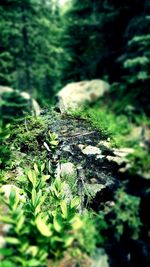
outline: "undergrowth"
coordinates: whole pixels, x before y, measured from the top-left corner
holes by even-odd
[[[76,117],[80,117],[85,119],[90,122],[93,127],[101,132],[105,138],[110,138],[113,145],[119,146],[123,146],[126,145],[126,141],[124,137],[124,136],[129,134],[131,131],[131,124],[127,116],[123,115],[119,115],[117,116],[110,111],[106,110],[108,109],[103,107],[103,108],[94,107],[83,111],[81,110],[71,111],[71,114]]]

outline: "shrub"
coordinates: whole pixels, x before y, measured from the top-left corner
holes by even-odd
[[[23,193],[21,196],[17,191],[12,190],[8,199],[4,201],[8,208],[8,215],[1,217],[1,221],[10,225],[10,229],[5,238],[7,246],[2,249],[3,258],[2,263],[5,267],[6,263],[6,259],[16,266],[37,266],[41,267],[46,265],[48,258],[58,258],[62,257],[64,252],[71,247],[75,250],[76,248],[87,253],[91,253],[94,249],[95,245],[95,233],[93,225],[90,224],[88,215],[82,218],[78,213],[78,209],[79,201],[77,197],[73,198],[69,203],[66,202],[63,190],[63,184],[58,177],[50,183],[52,184],[47,188],[47,182],[50,178],[49,175],[43,175],[44,165],[39,168],[34,163],[34,170],[28,170],[26,175],[27,179],[26,185],[23,189]],[[85,224],[88,220],[88,228],[85,229]],[[89,230],[92,230],[90,236],[89,235]],[[89,245],[87,245],[86,240],[88,240]]]

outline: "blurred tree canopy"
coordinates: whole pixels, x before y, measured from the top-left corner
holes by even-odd
[[[133,104],[140,105],[149,109],[148,98],[150,97],[149,93],[150,75],[150,36],[149,32],[150,26],[150,0],[105,0],[101,1],[97,0],[87,0],[81,1],[77,0],[73,0],[67,3],[68,6],[60,6],[58,0],[1,0],[0,7],[0,17],[1,21],[0,26],[0,84],[5,85],[10,85],[11,87],[30,92],[36,97],[47,100],[59,89],[68,82],[89,79],[100,78],[108,81],[111,83],[117,83],[116,92],[122,97],[129,94],[134,99]]]
[[[58,82],[58,76],[59,68],[57,65],[59,55],[61,52],[61,48],[58,41],[59,37],[59,13],[58,6],[51,1],[41,0],[2,0],[0,4],[0,41],[0,84],[5,85],[9,85],[14,88],[31,92],[36,96],[36,95],[44,97],[50,97],[55,88],[55,87]]]
[[[150,68],[150,54],[149,50],[150,46],[150,38],[149,34],[150,24],[150,2],[147,0],[132,0],[134,1],[124,0],[120,1],[116,0],[106,0],[102,1],[96,0],[91,1],[89,0],[80,1],[76,0],[72,0],[72,6],[69,8],[64,17],[64,32],[62,37],[64,50],[66,55],[66,59],[63,63],[62,72],[62,81],[64,84],[71,81],[75,81],[87,79],[100,78],[107,80],[111,83],[118,82],[116,92],[122,96],[130,93],[136,103],[145,106],[149,109],[148,99],[150,96],[149,90]]]

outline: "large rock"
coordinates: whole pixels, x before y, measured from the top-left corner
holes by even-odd
[[[110,87],[108,83],[102,80],[92,80],[90,81],[84,81],[72,83],[69,84],[60,90],[56,96],[58,101],[57,105],[62,113],[66,112],[70,109],[83,108],[85,105],[93,103],[101,97],[107,92],[109,91],[109,87]]]
[[[19,92],[22,97],[28,101],[29,99],[30,101],[30,98],[32,103],[32,111],[36,116],[40,115],[41,110],[39,105],[36,100],[32,98],[32,100],[31,97],[31,95],[29,93],[25,92],[21,92],[17,90],[15,90],[9,87],[4,86],[0,86],[0,98],[3,98],[3,94],[6,93],[10,93],[15,91]]]

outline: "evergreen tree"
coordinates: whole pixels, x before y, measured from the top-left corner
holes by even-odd
[[[150,5],[149,1],[143,1],[143,7],[141,7],[140,13],[132,19],[130,20],[125,33],[125,37],[127,41],[125,49],[126,49],[126,53],[122,59],[122,63],[124,70],[122,78],[126,85],[125,88],[125,92],[127,95],[130,91],[130,95],[131,93],[135,105],[139,108],[139,107],[143,108],[144,107],[146,111],[150,111],[150,105],[149,101],[150,97],[150,89],[149,91],[150,83],[150,50],[149,52],[150,44],[150,36],[149,32],[150,26]]]
[[[7,92],[2,94],[0,102],[0,112],[1,118],[3,121],[4,126],[5,124],[10,123],[14,121],[19,121],[23,119],[27,114],[31,113],[30,109],[29,108],[29,100],[20,95],[19,91],[14,91],[10,92]]]
[[[46,1],[44,0],[27,0],[23,1],[19,0],[6,0],[0,2],[0,17],[1,21],[0,32],[0,36],[1,42],[0,47],[1,53],[0,57],[1,61],[0,66],[0,84],[5,85],[9,85],[14,88],[22,90],[26,90],[31,93],[33,92],[36,97],[37,93],[40,96],[50,97],[56,86],[58,73],[57,57],[59,56],[60,52],[57,37],[59,33],[59,28],[56,22],[53,5],[51,0]],[[55,7],[55,13],[57,13]]]
[[[64,47],[67,56],[63,62],[62,71],[62,81],[65,83],[72,81],[76,81],[97,78],[107,79],[111,83],[118,82],[122,85],[117,90],[117,97],[119,91],[122,99],[123,96],[131,94],[134,99],[134,104],[139,103],[143,106],[149,96],[149,90],[150,64],[149,49],[150,41],[148,31],[149,33],[149,23],[150,5],[148,0],[132,0],[134,1],[126,0],[119,1],[117,0],[108,0],[100,1],[96,0],[92,1],[88,0],[82,1],[73,0],[72,4],[64,16],[64,33],[62,38]]]
[[[124,46],[124,40],[123,35],[129,20],[132,16],[135,8],[135,4],[136,0],[132,1],[114,1],[107,0],[101,1],[96,0],[92,1],[88,0],[82,1],[73,0],[71,7],[65,15],[64,20],[65,27],[64,36],[64,47],[68,55],[64,69],[63,76],[66,72],[65,80],[79,80],[103,77],[108,74],[111,81],[118,75],[119,66],[118,68],[117,58],[122,54]]]

